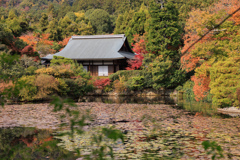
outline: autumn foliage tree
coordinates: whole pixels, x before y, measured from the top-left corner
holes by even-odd
[[[214,64],[227,58],[240,56],[238,49],[239,37],[240,30],[239,25],[239,11],[217,28],[213,28],[218,24],[226,17],[238,8],[240,7],[240,0],[221,0],[210,7],[201,10],[197,9],[193,9],[189,14],[189,18],[186,23],[185,27],[184,44],[182,51],[184,54],[181,58],[182,68],[188,72],[195,71],[195,73],[191,79],[193,80],[195,84],[194,88],[195,98],[198,101],[202,100],[206,97],[210,90],[216,90],[214,85],[209,86],[212,80],[212,72],[210,72],[213,68]],[[203,38],[200,41],[187,51],[190,45],[202,36],[209,30],[213,30]]]
[[[141,36],[137,34],[135,35],[134,36],[133,41],[136,42],[132,44],[133,49],[132,49],[135,54],[136,54],[133,59],[128,60],[128,64],[129,66],[125,69],[129,70],[132,70],[139,69],[142,65],[144,57],[144,55],[148,53],[146,49],[146,39],[145,35]]]
[[[49,40],[49,38],[50,34],[43,34],[45,33],[41,34],[33,33],[29,32],[29,33],[23,35],[19,37],[22,40],[28,44],[28,45],[32,47],[34,52],[35,52],[35,51],[39,53],[41,57],[46,55],[49,54],[55,53],[55,51],[56,50],[52,49],[53,41]]]
[[[93,84],[94,84],[95,87],[100,89],[104,89],[104,87],[107,87],[105,86],[110,85],[110,81],[112,81],[108,78],[102,78],[100,79],[96,79]]]
[[[58,42],[58,46],[59,45],[61,49],[59,50],[61,50],[66,46],[69,41],[71,37],[67,37],[65,38],[61,41]]]

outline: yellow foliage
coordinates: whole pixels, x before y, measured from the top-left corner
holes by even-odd
[[[59,83],[53,76],[44,74],[41,74],[37,76],[35,82],[34,82],[35,84],[33,85],[37,86],[38,90],[37,95],[36,94],[35,98],[40,99],[45,98],[50,94],[54,92],[52,91],[58,91],[58,87]]]
[[[119,76],[119,80],[115,80],[113,84],[115,91],[115,92],[120,93],[121,93],[127,90],[127,88],[124,82],[126,81],[126,80],[125,76]]]
[[[58,83],[58,92],[61,96],[66,95],[66,93],[69,89],[68,85],[66,83],[63,79],[59,78],[56,78],[56,80]]]
[[[25,100],[29,101],[30,100],[34,100],[34,96],[35,96],[37,92],[37,87],[33,84],[35,84],[35,76],[24,76],[20,78],[19,81],[20,83],[24,82],[25,86],[19,91],[19,95],[21,98],[21,100],[25,101]]]
[[[44,74],[51,75],[58,78],[69,78],[74,76],[74,72],[70,69],[70,66],[66,65],[60,65],[58,66],[53,66],[46,68],[42,68],[35,71],[36,74]]]
[[[54,68],[50,67],[46,68],[42,68],[35,71],[36,74],[43,74],[54,75],[56,71],[55,70]]]
[[[84,18],[85,17],[85,13],[80,12],[82,13],[76,12],[74,12],[75,16],[77,16],[79,19],[79,17]]]

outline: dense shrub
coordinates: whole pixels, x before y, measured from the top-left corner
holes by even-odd
[[[36,77],[34,76],[24,76],[19,79],[17,84],[16,84],[15,88],[19,87],[18,89],[19,89],[19,95],[18,95],[22,101],[29,101],[34,100],[37,93],[37,86],[35,86],[35,81]],[[24,84],[23,86],[20,84]],[[20,87],[18,86],[22,86]]]
[[[95,85],[93,86],[100,89],[104,89],[107,85],[110,85],[110,79],[108,78],[102,78],[100,79],[96,79],[93,84]]]
[[[144,88],[145,84],[145,78],[142,76],[134,76],[136,77],[131,77],[128,81],[127,83],[130,89],[133,90],[140,90]]]
[[[114,84],[114,89],[119,88],[118,91],[119,92],[122,90],[128,90],[126,89],[135,90],[141,90],[145,88],[151,88],[153,84],[152,77],[151,73],[147,72],[145,71],[147,70],[123,70],[116,72],[109,76],[109,78]],[[120,88],[124,88],[125,89],[120,89]],[[121,81],[123,82],[120,82]]]
[[[114,90],[116,93],[121,93],[127,90],[127,89],[124,84],[124,83],[118,80],[117,80],[113,82]]]
[[[67,94],[70,98],[71,97],[75,99],[78,98],[82,96],[88,92],[89,92],[93,90],[93,85],[89,84],[88,85],[88,81],[87,79],[81,78],[80,77],[76,79],[65,79],[65,81],[68,87]]]
[[[18,92],[16,96],[17,96],[23,101],[29,101],[43,99],[48,99],[50,95],[57,94],[62,96],[66,96],[67,92],[69,89],[68,85],[67,85],[63,79],[53,77],[53,76],[45,74],[40,74],[38,75],[28,76],[24,76],[20,78],[14,86],[13,90],[19,91]]]
[[[128,87],[126,81],[126,77],[124,76],[119,76],[119,80],[115,80],[113,83],[113,88],[114,88],[116,93],[120,93],[124,92],[128,90]]]
[[[91,77],[89,73],[84,70],[83,66],[71,60],[59,57],[61,58],[55,58],[53,62],[55,62],[50,67],[37,69],[33,66],[28,68],[27,72],[31,75],[34,71],[35,75],[33,76],[24,76],[20,79],[19,83],[25,83],[23,87],[20,87],[20,91],[19,95],[22,100],[30,101],[32,100],[48,98],[49,95],[56,94],[62,96],[68,96],[72,98],[79,98],[79,96],[83,96],[86,92],[92,91],[93,85],[88,83]],[[34,92],[29,93],[33,90]]]
[[[37,75],[35,81],[35,87],[36,85],[38,92],[37,90],[37,94],[34,97],[37,99],[41,99],[49,97],[47,96],[53,93],[57,93],[55,92],[58,91],[58,87],[59,83],[58,84],[57,78],[56,80],[53,76],[44,74],[39,74],[41,75]]]
[[[143,74],[143,71],[141,70],[119,70],[121,71],[117,71],[117,72],[110,75],[109,78],[111,81],[119,80],[121,78],[118,78],[122,76],[126,77],[131,78],[129,77],[135,76],[139,76]]]
[[[6,89],[13,86],[13,85],[12,81],[6,82],[2,81],[1,83],[0,81],[0,93],[1,93]]]
[[[61,96],[67,96],[67,94],[69,90],[69,86],[67,84],[64,79],[60,78],[56,78],[56,79],[58,83],[58,87],[57,94]]]
[[[74,72],[70,69],[70,65],[63,65],[65,64],[62,65],[54,66],[46,68],[42,68],[35,71],[36,74],[44,74],[51,75],[57,78],[69,78],[74,76]]]
[[[184,86],[179,86],[175,89],[178,91],[184,92],[184,99],[190,101],[194,100],[195,98],[195,96],[193,90],[194,82],[189,80],[182,85]]]
[[[57,56],[53,56],[53,60],[52,58],[50,66],[63,65],[72,64],[74,61],[72,59],[64,58],[66,57]]]
[[[5,53],[0,53],[0,78],[3,79],[16,79],[21,77],[24,75],[33,75],[35,70],[39,68],[40,68],[39,63],[34,61],[32,57],[28,57],[24,56],[20,57],[16,55],[12,55]]]

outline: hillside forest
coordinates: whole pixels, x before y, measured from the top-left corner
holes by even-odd
[[[76,98],[96,89],[101,89],[104,93],[113,91],[119,93],[133,91],[135,92],[150,88],[155,90],[168,89],[174,89],[184,92],[187,97],[200,101],[210,101],[219,107],[234,106],[240,106],[240,11],[230,15],[240,7],[240,0],[87,0],[0,0],[0,87],[1,99],[7,98],[16,101],[29,101],[46,99],[53,95]],[[39,63],[41,57],[58,52],[65,46],[72,35],[95,35],[98,34],[125,34],[136,56],[128,61],[129,65],[124,71],[119,71],[107,77],[91,77],[89,73],[84,70],[82,66],[69,59],[59,58],[53,59],[50,66],[46,68]],[[189,48],[193,43],[209,31],[211,31],[191,48]]]

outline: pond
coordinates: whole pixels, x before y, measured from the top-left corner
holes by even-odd
[[[128,103],[145,104],[171,104],[169,105],[176,104],[177,102],[177,97],[163,96],[148,96],[144,97],[134,96],[86,96],[81,99],[82,102],[95,102],[110,103],[119,103],[119,104],[124,103]]]
[[[22,127],[17,127],[13,128],[1,128],[0,131],[0,159],[3,160],[8,160],[12,159],[21,160],[25,160],[29,159],[33,160],[37,160],[58,159],[63,159],[65,160],[76,159],[76,156],[71,152],[66,150],[61,147],[57,146],[57,145],[60,141],[56,139],[54,139],[51,131],[47,130],[42,130],[34,128]]]
[[[239,118],[223,118],[220,116],[213,116],[214,108],[211,104],[181,101],[167,97],[146,98],[122,97],[118,99],[115,97],[89,97],[84,99],[85,102],[76,103],[78,107],[72,107],[69,109],[80,112],[79,121],[85,115],[90,115],[86,119],[86,126],[82,127],[83,134],[74,132],[72,136],[68,135],[59,136],[58,134],[66,133],[70,128],[70,116],[64,117],[60,115],[67,115],[66,109],[59,112],[52,112],[53,108],[48,103],[36,104],[7,105],[0,109],[1,144],[0,153],[0,159],[58,159],[83,159],[90,155],[90,159],[94,159],[99,148],[108,145],[113,149],[115,159],[211,159],[212,155],[208,155],[201,144],[204,141],[216,142],[223,150],[223,154],[226,159],[240,159],[240,137],[239,133],[240,129]],[[102,132],[104,128],[120,130],[124,137],[123,143],[119,138],[116,142],[108,139]],[[93,140],[95,136],[101,137],[101,144]],[[190,112],[182,109],[190,106]],[[64,123],[68,125],[61,128],[59,125]],[[199,109],[201,108],[206,111],[207,115]],[[76,148],[81,154],[76,155]],[[106,154],[105,158],[110,158]],[[110,150],[106,149],[106,153]],[[60,158],[65,156],[67,158]]]

